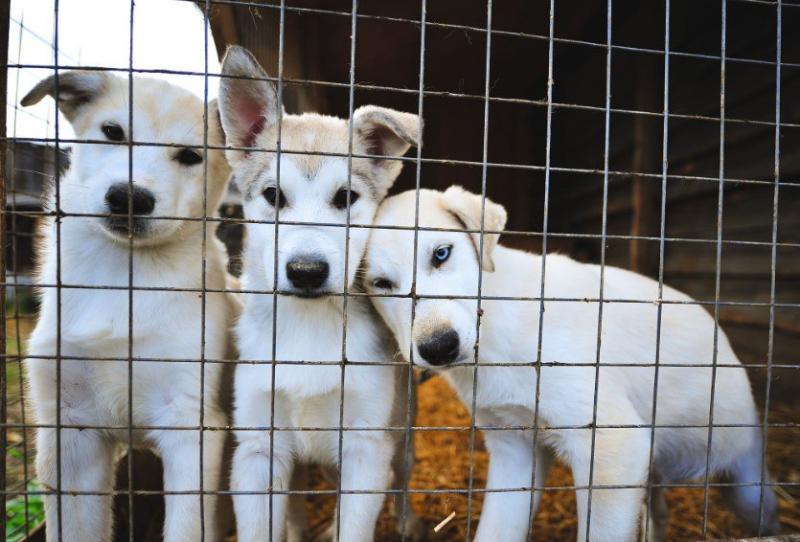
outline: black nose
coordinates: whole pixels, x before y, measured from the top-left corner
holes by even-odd
[[[458,356],[459,352],[459,337],[457,332],[451,328],[443,332],[438,333],[427,339],[417,344],[417,348],[421,357],[426,361],[432,365],[444,365],[454,362]]]
[[[296,288],[305,289],[316,289],[321,287],[325,282],[329,274],[329,266],[326,261],[318,259],[304,258],[301,257],[293,259],[287,263],[286,268],[287,277]]]
[[[105,198],[108,207],[111,212],[115,214],[127,214],[130,212],[136,215],[148,215],[152,213],[155,205],[155,196],[151,191],[145,188],[134,185],[131,192],[129,183],[117,183],[110,186],[106,193]]]

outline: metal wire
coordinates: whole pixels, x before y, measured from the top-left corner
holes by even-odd
[[[277,77],[252,78],[276,84],[278,109],[282,111],[284,85],[348,90],[349,129],[347,153],[299,151],[281,148],[282,119],[279,114],[275,148],[249,148],[209,144],[209,81],[226,77],[209,72],[208,35],[206,31],[203,72],[134,68],[134,1],[130,2],[128,67],[120,68],[59,64],[59,0],[53,0],[55,21],[52,44],[25,26],[23,19],[13,21],[24,31],[53,47],[53,64],[7,63],[3,67],[19,69],[47,68],[54,71],[56,102],[59,94],[59,72],[69,69],[124,73],[128,76],[130,138],[122,144],[128,148],[129,209],[132,205],[134,148],[179,146],[134,139],[133,79],[136,74],[202,75],[204,104],[203,151],[203,216],[150,216],[143,219],[202,223],[201,287],[162,287],[135,283],[133,264],[133,233],[128,236],[128,285],[120,286],[64,283],[61,274],[61,222],[65,217],[104,218],[110,215],[62,211],[60,191],[62,144],[119,144],[103,141],[60,138],[59,117],[55,116],[55,138],[19,138],[2,134],[3,142],[52,144],[55,149],[54,193],[55,210],[20,209],[16,195],[38,196],[11,185],[11,209],[3,209],[10,222],[13,279],[0,282],[1,289],[23,289],[18,277],[18,239],[39,236],[18,230],[17,218],[41,218],[54,221],[56,240],[56,281],[35,286],[57,291],[56,355],[17,351],[0,354],[5,363],[27,359],[54,360],[56,371],[56,405],[62,404],[62,363],[72,360],[127,362],[127,424],[92,425],[64,423],[60,407],[54,423],[30,423],[25,417],[26,400],[20,375],[20,423],[5,421],[1,428],[22,430],[23,482],[0,489],[0,495],[25,497],[25,533],[30,531],[28,509],[30,496],[56,495],[59,541],[62,537],[62,495],[79,495],[128,497],[128,539],[134,541],[134,496],[195,495],[200,499],[200,534],[205,540],[205,495],[269,495],[269,540],[273,540],[273,497],[278,496],[335,496],[380,494],[403,499],[400,521],[406,523],[408,495],[462,495],[467,499],[466,538],[470,539],[474,527],[473,506],[474,496],[497,492],[531,492],[528,531],[534,534],[535,492],[586,491],[586,540],[590,538],[593,492],[598,489],[644,489],[648,492],[643,531],[648,532],[653,491],[678,487],[703,489],[703,536],[708,535],[711,488],[760,487],[759,520],[763,520],[766,488],[800,486],[797,482],[773,482],[767,477],[766,458],[768,428],[800,429],[800,423],[768,421],[774,369],[800,369],[800,363],[775,362],[776,308],[800,309],[800,302],[777,302],[777,248],[800,248],[800,242],[777,240],[780,188],[800,188],[800,180],[780,180],[780,130],[800,128],[800,124],[781,121],[782,68],[800,68],[800,63],[782,61],[782,9],[798,7],[778,0],[721,0],[721,46],[719,55],[674,50],[670,41],[671,4],[665,0],[664,49],[613,44],[612,0],[606,0],[605,43],[555,36],[555,0],[550,0],[548,35],[504,30],[493,26],[493,0],[487,0],[485,27],[428,21],[427,0],[421,0],[420,19],[360,13],[358,1],[353,0],[350,11],[286,5],[285,0],[268,4],[235,0],[204,0],[202,7],[204,26],[209,27],[210,9],[216,5],[277,10],[279,38]],[[348,304],[374,297],[410,299],[412,325],[420,299],[459,299],[475,301],[477,316],[469,425],[425,426],[413,420],[413,347],[410,361],[369,361],[362,364],[407,369],[409,405],[402,425],[372,427],[346,426],[344,415]],[[214,149],[273,153],[277,163],[277,191],[281,186],[280,156],[311,155],[346,158],[348,166],[347,215],[344,223],[281,221],[279,205],[273,221],[208,216],[208,153]],[[342,321],[341,355],[327,360],[282,360],[277,352],[277,298],[286,292],[278,288],[278,241],[280,225],[308,225],[345,229],[343,291],[330,297],[341,297]],[[416,192],[414,226],[380,226],[380,228],[414,232],[412,287],[408,294],[373,294],[351,291],[348,282],[350,228],[372,230],[379,226],[350,223],[350,207],[354,157],[414,163]],[[483,270],[480,266],[474,296],[417,294],[418,235],[425,231],[479,233],[478,257],[483,262],[485,234],[502,234],[542,240],[541,277],[538,296],[492,296],[483,294]],[[482,425],[476,421],[482,306],[485,301],[536,302],[540,310],[535,361],[480,362],[481,367],[533,367],[537,374],[533,415],[530,425]],[[763,420],[756,424],[715,423],[714,414],[717,368],[742,366],[718,361],[719,326],[726,321],[722,308],[765,308],[769,310],[767,361],[745,366],[767,370]],[[127,291],[128,342],[126,357],[76,357],[61,352],[62,293],[71,289]],[[198,292],[201,301],[199,358],[166,358],[133,356],[134,292]],[[214,288],[207,286],[207,227],[220,224],[273,224],[275,245],[272,289]],[[224,360],[206,356],[207,294],[260,294],[272,296],[272,339],[270,359]],[[348,82],[284,77],[285,19],[287,12],[350,18]],[[200,410],[197,425],[136,425],[133,414],[133,363],[167,363],[200,363]],[[353,115],[356,89],[416,96],[420,127],[416,156],[402,157],[354,154]],[[412,25],[420,29],[419,84],[415,89],[356,82],[356,37],[359,22],[370,20]],[[62,486],[62,434],[63,430],[127,431],[128,487],[105,492],[73,491]],[[205,409],[207,364],[270,365],[271,385],[268,426],[234,426],[207,423]],[[199,489],[175,491],[142,490],[134,488],[133,431],[193,431],[199,434]],[[275,423],[276,368],[281,365],[340,366],[338,425],[296,428]],[[204,433],[237,430],[269,433],[269,485],[263,492],[251,492],[205,487]],[[481,212],[479,229],[420,227],[420,193],[423,164],[481,168]],[[482,151],[479,161],[422,157],[423,101],[432,97],[483,102]],[[336,432],[339,470],[334,489],[274,488],[274,437],[281,432]],[[425,83],[426,30],[431,29],[459,30],[485,38],[484,94],[431,90]],[[398,433],[403,437],[403,471],[399,486],[383,490],[341,487],[345,433],[371,431]],[[489,173],[493,170],[543,173],[542,231],[492,230],[484,227]],[[547,98],[492,96],[492,41],[497,35],[548,43]],[[513,104],[546,110],[545,155],[543,164],[489,162],[489,126],[491,104]],[[466,434],[469,440],[469,470],[466,488],[409,488],[413,433],[439,431]],[[532,431],[533,473],[525,486],[491,489],[475,487],[477,431]],[[654,304],[657,312],[654,359],[621,363],[601,361],[603,314],[608,303]],[[592,422],[580,425],[543,425],[539,413],[541,371],[545,367],[594,367]],[[547,296],[545,274],[549,239],[600,241],[600,274],[598,295],[591,298]],[[653,369],[652,409],[649,424],[597,424],[601,367],[640,367]],[[554,303],[597,303],[598,315],[595,360],[543,360],[545,304]],[[644,485],[595,484],[594,459],[598,429],[645,429],[649,431],[648,479]],[[663,306],[668,305],[696,305],[711,308],[715,323],[712,360],[701,363],[682,364],[661,362]],[[609,240],[658,242],[658,292],[655,299],[609,297],[604,290]],[[601,233],[558,232],[550,222],[552,173],[602,176]],[[658,424],[659,370],[668,367],[712,369],[708,424]],[[558,44],[605,51],[605,90],[603,107],[554,100],[554,49]],[[612,56],[621,51],[663,56],[663,107],[657,111],[612,107]],[[553,165],[551,156],[554,113],[563,110],[603,112],[603,165],[601,169]],[[612,183],[634,177],[661,183],[659,235],[626,235],[609,232],[609,190]],[[714,299],[663,300],[667,243],[688,243],[715,246]],[[548,431],[592,431],[588,482],[566,486],[548,486],[536,478],[537,448]],[[670,58],[702,59],[720,62],[720,115],[670,112]],[[656,429],[693,429],[708,429],[704,475],[701,482],[666,483],[653,476]],[[661,172],[650,173],[611,169],[613,114],[662,120]],[[719,169],[717,177],[669,173],[669,119],[719,123]],[[730,427],[762,430],[761,480],[749,483],[717,482],[710,475],[713,429]],[[717,189],[715,238],[667,236],[666,222],[668,182],[697,181]],[[729,117],[726,108],[726,68],[732,64],[774,67],[776,81],[774,121]],[[777,12],[775,61],[727,55],[728,3],[774,6]],[[771,240],[723,239],[725,188],[735,185],[772,188]],[[722,300],[723,255],[726,248],[739,246],[770,248],[769,301]],[[774,178],[727,178],[725,164],[726,127],[732,125],[774,128]],[[36,491],[29,488],[27,432],[32,429],[56,429],[56,487]],[[22,343],[19,322],[23,317],[17,295],[14,302],[17,345]],[[341,526],[341,506],[337,505],[333,524],[338,538]],[[13,112],[16,127],[18,88],[18,78]],[[129,232],[133,231],[133,214],[127,213]]]
[[[589,485],[573,485],[557,486],[550,485],[537,487],[524,486],[492,489],[486,488],[474,488],[471,492],[480,494],[536,491],[555,492],[577,490],[587,490]],[[301,496],[331,496],[339,494],[335,489],[313,489],[311,490],[275,490],[274,495]],[[457,488],[437,489],[420,489],[410,488],[406,491],[410,494],[425,495],[455,494],[466,495],[469,490]],[[134,495],[148,496],[153,495],[161,496],[166,495],[201,495],[199,491],[134,490]],[[376,494],[383,495],[401,495],[404,490],[398,489],[376,490],[360,490],[342,490],[341,494],[347,495],[351,494],[364,495]],[[654,484],[653,487],[668,489],[700,489],[704,488],[704,483],[683,482]],[[206,496],[264,495],[264,491],[227,491],[202,492]],[[81,496],[106,496],[129,495],[127,490],[104,492],[80,491],[70,492],[70,495]],[[720,488],[761,487],[760,482],[744,483],[718,482],[712,482],[711,487]],[[595,484],[594,489],[639,489],[642,485],[606,484]],[[800,482],[766,482],[764,487],[787,487],[791,488],[800,487]],[[52,495],[54,491],[42,490],[40,491],[28,491],[27,495]],[[7,491],[1,492],[9,496],[21,495],[22,492]]]
[[[772,237],[769,316],[765,399],[762,424],[763,438],[761,450],[761,463],[759,504],[758,513],[758,535],[762,535],[764,518],[765,488],[767,484],[767,452],[769,428],[769,416],[772,386],[772,372],[776,365],[774,361],[774,336],[776,325],[775,319],[776,293],[777,241],[780,186],[781,164],[780,160],[781,142],[780,120],[781,114],[781,67],[780,63],[782,56],[782,10],[783,4],[781,0],[777,0],[776,7],[776,65],[775,117],[778,122],[775,129],[774,140],[774,186],[772,206]]]
[[[470,417],[469,466],[467,500],[466,540],[470,539],[472,520],[472,505],[475,459],[476,415],[477,409],[478,375],[480,343],[480,333],[482,312],[481,308],[483,280],[483,266],[484,258],[489,256],[484,254],[485,206],[488,169],[486,165],[488,158],[489,118],[489,100],[491,81],[491,52],[492,0],[487,0],[486,17],[485,76],[484,91],[486,98],[484,102],[483,119],[483,136],[482,151],[483,165],[481,175],[481,201],[478,255],[479,263],[478,267],[476,321],[476,338],[474,346],[474,353],[472,381],[472,389]]]
[[[717,239],[715,261],[714,297],[715,301],[713,314],[715,326],[713,336],[710,401],[709,399],[709,421],[705,463],[704,484],[702,536],[707,537],[709,497],[708,485],[710,477],[711,454],[713,439],[714,413],[714,404],[716,389],[717,364],[719,347],[719,303],[721,284],[722,247],[721,239],[723,234],[723,214],[725,179],[725,156],[726,70],[727,5],[726,0],[722,0],[720,80],[720,115],[719,138],[719,184],[717,206]]]
[[[670,21],[670,0],[665,0],[665,30],[664,53],[663,119],[662,130],[662,155],[661,160],[662,174],[660,210],[660,230],[658,268],[658,299],[663,301],[666,224],[667,188],[669,126],[669,95]],[[655,455],[655,432],[657,416],[657,406],[659,371],[662,365],[660,357],[661,353],[661,341],[663,310],[663,303],[658,303],[656,318],[656,338],[654,362],[654,376],[652,402],[651,422],[653,426],[650,432],[647,487],[645,517],[643,529],[646,538],[650,533],[650,525],[653,503],[653,470]]]
[[[610,114],[612,50],[611,46],[612,38],[612,10],[613,0],[607,0],[606,33],[607,38],[606,61],[605,96],[606,111],[604,125],[604,151],[603,156],[604,166],[602,210],[600,261],[599,294],[596,349],[596,365],[594,377],[593,404],[591,430],[590,460],[589,467],[585,540],[589,542],[590,538],[592,504],[595,460],[600,372],[602,344],[602,334],[606,259],[608,208],[608,193],[609,179],[608,175],[610,144]]]

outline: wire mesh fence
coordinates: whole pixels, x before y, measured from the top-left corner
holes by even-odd
[[[455,2],[173,0],[203,19],[202,71],[137,64],[137,2],[117,1],[128,34],[116,37],[126,47],[126,65],[86,65],[79,54],[64,52],[59,14],[74,7],[64,0],[47,1],[53,19],[51,38],[25,23],[24,9],[5,1],[6,99],[2,241],[4,370],[2,373],[4,540],[272,540],[287,537],[479,540],[518,535],[511,525],[524,522],[524,538],[596,540],[620,532],[654,541],[800,532],[796,354],[800,341],[800,4],[780,0]],[[431,305],[468,307],[459,367],[436,367],[419,349]],[[430,280],[429,239],[474,239],[473,271],[437,289]],[[480,198],[472,221],[448,210],[448,220],[436,222],[426,189],[464,185]],[[540,255],[513,271],[532,283],[492,285],[492,241]],[[596,266],[574,289],[554,287],[565,272],[555,251]],[[714,321],[705,327],[684,316],[698,346],[682,359],[676,352],[681,317],[696,308]],[[413,191],[401,221],[374,214],[387,192]],[[36,100],[49,96],[59,105],[44,116],[23,106],[34,81],[51,79]],[[193,98],[141,78],[195,78],[203,92]],[[557,380],[589,376],[585,396],[553,397]],[[634,447],[642,439],[644,478],[610,477],[605,464],[635,471]],[[610,385],[639,409],[636,416],[611,415]],[[625,348],[612,330],[639,330],[647,348]],[[52,53],[50,62],[28,61],[23,44],[36,41]],[[374,247],[386,239],[398,239],[390,272]],[[231,44],[249,48],[255,68],[233,51],[219,69],[211,67]],[[581,467],[567,435],[584,435],[588,462]],[[741,435],[754,439],[752,450],[724,465]],[[333,188],[332,212],[304,195]],[[507,434],[523,443],[514,456],[495,446]],[[386,481],[358,451],[378,450]],[[526,305],[532,326],[521,329],[511,307]],[[38,124],[40,136],[17,134],[23,118]],[[323,287],[297,286],[324,266]],[[494,201],[506,206],[509,221],[492,221]],[[633,275],[617,275],[619,266],[651,279],[644,291]],[[352,511],[376,508],[371,529]],[[505,518],[524,495],[525,518]],[[634,493],[635,516],[625,516],[622,503]],[[609,452],[609,435],[626,435],[616,452]],[[558,320],[564,314],[592,314],[591,321]],[[579,416],[553,416],[552,401]],[[316,110],[348,122],[298,115]],[[512,397],[518,381],[528,386],[523,399]],[[690,400],[703,387],[701,415]],[[740,495],[734,514],[722,497]],[[92,33],[90,12],[77,31]],[[509,476],[497,458],[513,458]],[[750,478],[731,476],[746,463]],[[561,460],[548,476],[550,454]],[[620,504],[609,507],[607,495],[618,495]]]

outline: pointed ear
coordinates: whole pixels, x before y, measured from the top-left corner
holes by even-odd
[[[218,100],[216,98],[209,101],[207,109],[208,119],[208,127],[209,133],[219,134],[223,146],[225,143],[225,135],[222,129]]]
[[[442,195],[441,199],[444,209],[456,216],[469,230],[481,230],[481,216],[483,210],[483,231],[502,231],[506,226],[507,214],[504,207],[486,198],[483,204],[481,195],[469,192],[459,186],[450,186]],[[480,232],[470,234],[481,262],[484,271],[494,272],[494,263],[492,257],[494,249],[497,245],[500,234],[484,233],[483,251],[482,260],[480,252]]]
[[[219,97],[219,105],[221,122],[228,145],[234,147],[254,147],[258,136],[263,132],[276,129],[282,112],[279,108],[276,88],[271,82],[266,80],[267,75],[250,52],[240,46],[230,46],[227,51],[222,63]],[[231,163],[247,157],[248,151],[230,150],[226,152]]]
[[[371,105],[360,107],[354,111],[352,120],[353,126],[353,154],[377,156],[374,158],[358,159],[369,163],[373,169],[378,199],[383,199],[401,171],[403,165],[403,161],[377,157],[399,157],[405,154],[411,146],[419,146],[421,126],[419,116],[414,114],[401,112],[391,109]]]
[[[98,71],[68,71],[59,73],[57,82],[55,74],[41,81],[22,98],[21,105],[28,106],[36,104],[46,96],[57,98],[59,108],[71,123],[83,106],[91,102],[99,95],[104,92],[112,76]]]

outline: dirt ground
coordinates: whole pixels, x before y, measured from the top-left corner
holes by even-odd
[[[410,488],[465,489],[468,485],[470,432],[442,431],[425,431],[417,433],[415,445],[416,463],[410,482]],[[451,541],[465,540],[467,520],[467,499],[465,494],[439,494],[432,495],[413,494],[411,500],[413,509],[428,523],[432,540]],[[545,492],[534,526],[534,540],[551,541],[574,540],[577,534],[575,492],[566,490],[554,490]],[[469,426],[470,417],[453,392],[441,378],[435,377],[419,386],[418,426]],[[698,540],[703,538],[703,519],[704,497],[702,488],[680,488],[667,491],[669,511],[668,540]],[[769,437],[768,462],[775,481],[800,484],[800,427],[770,429]],[[735,516],[725,508],[718,490],[712,487],[709,498],[707,538],[725,538],[743,536]],[[800,533],[800,485],[779,491],[780,520],[783,533]],[[313,535],[319,536],[332,519],[334,500],[330,497],[313,497],[307,504]],[[474,487],[485,487],[487,456],[482,440],[478,434],[475,447]],[[770,422],[799,422],[800,402],[793,404],[780,403],[771,409]],[[394,521],[388,513],[388,503],[382,514],[376,539],[390,541],[400,540],[393,530]],[[570,486],[573,482],[569,471],[563,464],[556,464],[548,477],[547,486]],[[472,504],[473,531],[481,509],[481,494],[476,494]],[[435,536],[432,531],[433,526],[454,512],[457,516]],[[318,481],[316,488],[331,488],[325,482]]]

